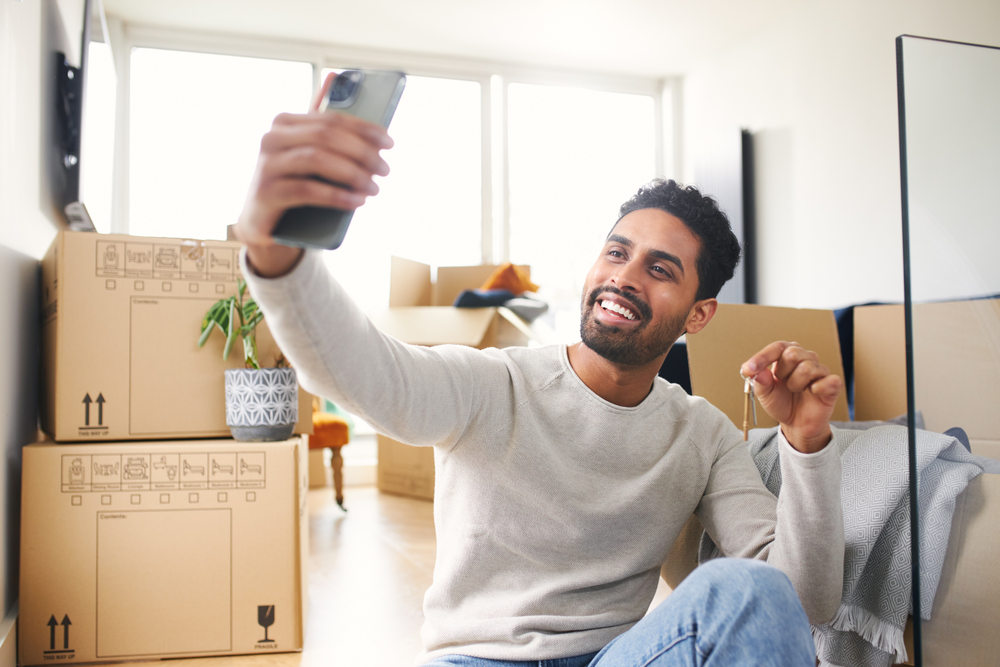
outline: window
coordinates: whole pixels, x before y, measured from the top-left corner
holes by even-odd
[[[84,97],[84,114],[81,131],[80,198],[86,205],[97,231],[107,233],[111,231],[115,109],[116,78],[110,48],[105,42],[90,42],[88,49]]]
[[[655,176],[654,104],[651,96],[532,84],[511,84],[508,89],[509,203],[509,244],[511,261],[532,265],[532,280],[541,286],[540,294],[550,305],[550,322],[562,341],[578,336],[582,283],[617,215],[618,207],[642,184]]]
[[[409,75],[403,96],[388,130],[396,145],[383,154],[392,172],[379,182],[380,192],[356,212],[342,250],[327,254],[330,269],[365,308],[383,307],[388,303],[389,257],[397,255],[436,266],[475,264],[481,263],[482,181],[482,147],[481,88],[478,81]]]
[[[226,239],[226,227],[237,220],[254,169],[260,139],[279,112],[306,110],[312,88],[312,67],[309,63],[137,47],[131,54],[131,86],[128,229],[130,234],[219,239]]]
[[[389,131],[397,145],[384,154],[393,172],[379,182],[382,192],[357,211],[343,249],[325,255],[331,269],[367,310],[387,305],[390,255],[400,255],[436,266],[509,261],[529,264],[551,312],[545,319],[564,341],[577,335],[581,283],[616,215],[619,204],[657,173],[659,116],[654,82],[635,83],[641,92],[552,85],[511,79],[486,67],[452,72],[438,60],[424,65],[417,56],[382,56],[377,60],[408,71],[407,86]],[[199,36],[140,33],[138,38],[127,35],[121,49],[129,54],[130,84],[121,91],[129,96],[128,179],[119,184],[118,199],[129,204],[113,210],[125,216],[111,227],[139,235],[223,238],[241,209],[255,164],[260,139],[279,112],[307,110],[320,67],[293,44],[269,43],[267,57],[248,57],[258,49],[253,42],[204,43],[204,51],[225,48],[234,56],[198,51]],[[98,184],[84,196],[96,219],[108,219],[109,184]]]

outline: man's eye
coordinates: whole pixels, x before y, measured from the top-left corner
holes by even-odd
[[[659,265],[653,265],[651,270],[658,275],[663,278],[672,279],[673,275],[670,271],[663,267]]]

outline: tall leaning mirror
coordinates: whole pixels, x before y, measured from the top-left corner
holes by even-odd
[[[1000,474],[992,474],[993,459],[1000,459],[1000,53],[1000,48],[901,35],[896,41],[899,100],[905,296],[904,323],[906,347],[911,509],[911,533],[920,537],[912,542],[914,627],[912,661],[917,665],[956,664],[953,646],[965,646],[961,664],[994,664],[1000,654],[1000,570],[995,562],[1000,548]]]

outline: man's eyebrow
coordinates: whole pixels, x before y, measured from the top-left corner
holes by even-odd
[[[668,252],[659,250],[652,250],[649,254],[654,257],[671,263],[677,266],[681,273],[684,274],[684,266],[682,260],[677,256]],[[607,243],[617,243],[630,248],[634,245],[632,241],[626,237],[616,234],[610,234],[607,239]]]

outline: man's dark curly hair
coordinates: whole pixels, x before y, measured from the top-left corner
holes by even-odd
[[[725,282],[732,278],[736,266],[740,258],[740,246],[727,217],[718,207],[717,203],[713,198],[703,195],[693,186],[684,187],[673,180],[656,179],[641,187],[633,197],[620,206],[619,220],[627,214],[640,209],[660,209],[680,219],[700,240],[701,247],[696,264],[699,283],[696,300],[716,297]]]

